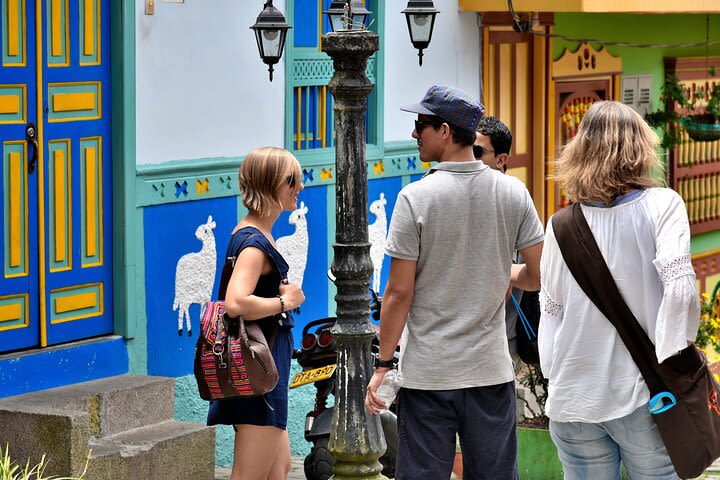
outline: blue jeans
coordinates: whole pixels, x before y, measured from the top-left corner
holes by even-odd
[[[621,480],[621,461],[631,480],[643,480],[650,479],[679,480],[659,433],[646,404],[625,417],[599,423],[569,422],[550,422],[550,434],[558,450],[559,457],[563,465],[564,480]]]

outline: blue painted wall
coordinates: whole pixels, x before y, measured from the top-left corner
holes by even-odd
[[[150,207],[144,209],[144,223],[146,290],[148,374],[177,377],[193,373],[192,361],[199,328],[200,307],[197,303],[190,306],[190,314],[194,336],[190,337],[184,328],[182,337],[178,335],[178,312],[172,310],[175,296],[175,283],[176,265],[183,255],[201,250],[203,244],[194,236],[198,226],[207,222],[211,214],[217,227],[213,230],[217,252],[215,285],[213,289],[213,298],[217,298],[219,283],[219,274],[227,245],[227,240],[236,224],[237,208],[235,196],[223,198]]]
[[[380,198],[380,194],[384,193],[385,199],[387,203],[385,207],[387,218],[387,226],[389,227],[397,196],[402,187],[402,177],[391,177],[373,180],[368,181],[368,210],[372,203]],[[381,272],[381,286],[380,291],[375,293],[382,295],[388,277],[390,266],[390,257],[385,255]],[[369,224],[373,224],[376,220],[374,215],[369,212],[368,217]]]
[[[125,341],[117,336],[109,339],[87,341],[80,344],[73,344],[71,348],[56,347],[24,354],[11,354],[0,357],[0,398],[15,395],[123,374],[128,373],[128,355]]]
[[[300,335],[302,328],[310,321],[328,316],[327,298],[328,294],[328,281],[326,273],[329,267],[327,256],[328,234],[327,193],[327,186],[307,187],[299,195],[299,202],[303,202],[308,209],[306,216],[309,240],[307,262],[304,274],[302,288],[306,296],[306,300],[300,308],[300,313],[295,314],[296,326],[294,330],[296,348],[300,347]],[[276,240],[285,236],[292,235],[295,231],[295,226],[289,224],[288,219],[291,212],[283,212],[276,222],[273,229],[273,236]]]

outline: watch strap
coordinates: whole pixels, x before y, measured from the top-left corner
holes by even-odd
[[[394,369],[397,364],[398,360],[394,355],[390,360],[382,360],[377,354],[375,357],[373,366],[376,368],[385,368]]]

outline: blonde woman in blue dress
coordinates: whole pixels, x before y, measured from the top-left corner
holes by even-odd
[[[225,306],[230,317],[242,316],[245,321],[258,321],[267,338],[274,336],[272,351],[278,370],[279,380],[274,390],[264,396],[232,399],[211,402],[208,417],[208,425],[227,424],[235,428],[234,459],[230,480],[284,480],[291,469],[289,437],[287,431],[288,387],[291,355],[293,348],[292,328],[294,324],[292,310],[300,306],[305,299],[301,286],[287,283],[288,264],[277,250],[271,229],[282,212],[297,210],[298,194],[302,189],[300,165],[294,156],[286,150],[272,146],[253,149],[245,158],[239,170],[239,183],[244,205],[250,211],[234,229],[227,250],[227,257],[238,257],[225,294]]]

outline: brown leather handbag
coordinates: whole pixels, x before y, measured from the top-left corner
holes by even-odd
[[[205,400],[219,400],[238,397],[246,397],[262,395],[274,389],[278,382],[278,372],[271,352],[275,329],[269,342],[257,320],[246,322],[240,317],[232,318],[227,315],[223,300],[207,303],[201,322],[200,334],[196,345],[194,361],[194,372],[201,398]],[[220,285],[220,298],[224,300],[226,291],[236,258],[231,256],[226,262],[223,268]]]
[[[576,281],[588,297],[616,329],[639,369],[649,389],[651,398],[649,408],[678,476],[685,479],[697,477],[720,456],[720,409],[718,403],[718,394],[720,387],[709,370],[705,356],[692,344],[660,364],[657,360],[654,345],[624,300],[605,262],[579,204],[575,204],[556,213],[552,221],[553,230],[565,262]]]

